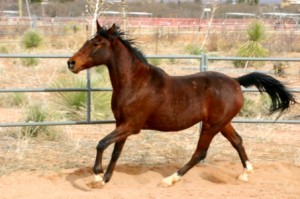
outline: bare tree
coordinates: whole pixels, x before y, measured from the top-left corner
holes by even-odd
[[[125,1],[126,0],[122,0],[118,2],[115,1],[115,2],[107,0],[86,0],[86,12],[88,15],[88,16],[92,18],[91,23],[91,34],[94,34],[95,30],[96,22],[97,18],[104,14],[104,12],[108,10],[114,3],[118,3],[120,4],[122,8],[123,22],[124,27],[122,27],[126,30],[127,9],[127,5]]]
[[[211,16],[207,24],[207,30],[201,45],[200,48],[202,51],[204,47],[210,34],[211,27],[213,19],[214,19],[214,15],[217,8],[217,4],[214,0],[213,7],[211,12]]]
[[[96,22],[99,16],[105,11],[109,9],[109,8],[113,3],[110,1],[106,2],[106,0],[86,0],[86,12],[91,18],[92,16],[91,25],[91,34],[94,34],[96,26]]]

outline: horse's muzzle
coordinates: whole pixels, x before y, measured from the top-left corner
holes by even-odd
[[[68,67],[68,69],[72,71],[73,71],[74,67],[76,63],[74,60],[69,60],[67,61]]]

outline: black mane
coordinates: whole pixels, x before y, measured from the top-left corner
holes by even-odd
[[[112,34],[113,37],[114,36],[118,37],[123,44],[130,50],[131,50],[136,57],[143,62],[148,64],[147,60],[145,56],[142,52],[142,51],[138,49],[135,45],[136,45],[136,42],[132,39],[125,38],[126,34],[117,26],[116,26],[114,31]],[[98,35],[104,36],[105,38],[110,39],[108,38],[112,36],[110,35],[107,28],[103,27],[100,28],[102,29],[98,31],[97,34]]]

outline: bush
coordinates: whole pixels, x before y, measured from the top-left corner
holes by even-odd
[[[185,48],[186,53],[190,54],[191,55],[200,55],[202,52],[199,46],[194,44],[188,44]]]
[[[239,114],[237,115],[244,117],[257,117],[263,115],[268,115],[272,103],[270,98],[268,94],[264,93],[258,94],[249,93],[245,93],[244,96],[244,104]]]
[[[248,41],[241,46],[237,53],[237,56],[242,57],[264,57],[268,56],[269,53],[267,49],[263,47],[262,43],[265,39],[265,31],[262,23],[256,21],[252,23],[251,23],[247,30],[248,40]],[[250,66],[260,66],[264,63],[263,62],[251,61],[244,61],[238,60],[233,62],[234,66],[238,68]]]
[[[162,59],[155,59],[151,58],[153,59],[148,59],[148,60],[151,65],[158,66],[161,64]]]
[[[66,114],[67,118],[76,119],[81,115],[80,112],[84,110],[85,110],[87,101],[87,96],[86,92],[56,92],[51,94],[54,95],[55,99],[55,103],[59,104],[62,108],[62,109]],[[83,80],[79,78],[73,77],[71,78],[61,78],[55,81],[52,85],[52,87],[59,88],[85,88],[86,84],[84,80]]]
[[[10,98],[9,102],[11,106],[20,106],[26,103],[27,103],[27,98],[25,94],[23,93],[13,93],[11,97]]]
[[[51,94],[53,94],[55,98],[55,103],[61,106],[61,109],[67,118],[71,119],[76,120],[86,119],[87,99],[87,92],[56,92]],[[103,119],[107,118],[111,113],[110,102],[111,96],[111,92],[93,92],[91,96],[92,116]],[[86,83],[85,79],[82,79],[78,77],[72,77],[68,78],[61,78],[56,80],[51,86],[57,88],[86,88]],[[99,78],[94,82],[92,82],[92,87],[103,87],[104,82],[107,82],[106,78]]]
[[[30,50],[36,48],[38,48],[41,44],[43,39],[42,38],[39,33],[38,33],[35,31],[30,31],[26,33],[25,34],[22,38],[21,43],[22,47],[24,47],[26,49]]]
[[[8,54],[9,53],[6,47],[4,46],[0,46],[0,53],[3,54]]]
[[[251,99],[245,98],[244,101],[244,103],[242,108],[238,115],[244,117],[252,117],[256,114],[255,109],[255,101]]]
[[[0,96],[0,106],[7,107],[7,106],[11,107],[18,106],[16,107],[21,106],[27,103],[29,101],[24,93],[15,92],[17,93],[10,93],[6,95]]]
[[[38,64],[38,60],[35,58],[22,58],[21,61],[22,65],[28,67],[33,66],[37,66]]]
[[[259,106],[258,106],[263,114],[269,114],[271,105],[272,103],[271,99],[268,94],[264,93],[263,92],[260,96]]]
[[[53,130],[54,129],[48,126],[23,126],[20,131],[21,135],[21,137],[28,138],[42,138],[50,140],[54,140],[58,138],[59,137],[57,132]],[[30,106],[29,106],[26,112],[26,117],[25,121],[29,123],[32,122],[43,122],[48,120],[49,118],[49,113],[39,104],[34,104]]]

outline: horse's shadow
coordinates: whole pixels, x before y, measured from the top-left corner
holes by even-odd
[[[169,176],[172,172],[173,170],[173,172],[178,168],[175,166],[171,166],[175,168],[170,169],[170,166],[165,166],[161,165],[157,166],[132,165],[121,164],[116,167],[115,171],[119,173],[125,173],[129,175],[139,176],[149,171],[153,172],[158,173],[163,177]],[[77,169],[72,172],[67,174],[66,176],[66,180],[76,189],[83,191],[91,191],[91,190],[88,185],[88,183],[94,180],[94,175],[91,167],[83,167],[78,169]]]

